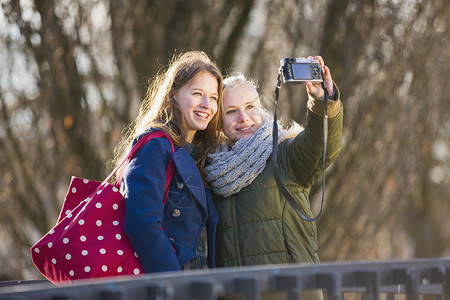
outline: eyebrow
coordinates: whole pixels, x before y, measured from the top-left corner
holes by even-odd
[[[199,90],[205,92],[207,91],[202,88],[197,87],[193,86],[192,88],[191,86],[191,90]],[[217,92],[215,92],[211,93],[217,96],[220,94]]]
[[[255,102],[259,99],[257,98],[252,99],[254,100],[250,100],[244,103],[244,106],[250,104],[255,104]],[[233,108],[234,108],[238,107],[233,105],[232,106],[228,106],[227,108],[224,109],[227,110]]]

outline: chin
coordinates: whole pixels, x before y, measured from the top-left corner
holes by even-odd
[[[195,129],[201,131],[199,130],[204,130],[206,129],[208,124],[200,124],[196,126],[195,125]]]
[[[250,137],[254,134],[248,133],[244,134],[241,134],[237,136],[237,139],[251,138]]]

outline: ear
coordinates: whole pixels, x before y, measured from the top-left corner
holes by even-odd
[[[177,103],[179,102],[177,101],[178,95],[178,91],[174,93],[173,96],[173,100]]]

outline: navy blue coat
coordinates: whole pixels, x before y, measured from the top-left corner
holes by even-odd
[[[214,205],[209,190],[204,187],[202,179],[194,161],[186,149],[175,146],[173,157],[175,168],[165,206],[163,204],[163,200],[166,177],[166,171],[172,156],[170,143],[165,137],[155,138],[145,144],[131,161],[125,172],[122,184],[122,192],[126,201],[126,214],[124,228],[138,256],[145,273],[180,270],[183,265],[197,256],[196,249],[199,238],[203,228],[207,226],[208,246],[208,267],[215,267],[215,239],[216,227],[219,219],[219,215]]]

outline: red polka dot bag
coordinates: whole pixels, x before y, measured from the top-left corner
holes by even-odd
[[[126,275],[138,275],[144,273],[139,260],[124,230],[125,208],[125,200],[120,191],[124,170],[132,158],[146,142],[156,137],[166,137],[170,142],[174,154],[174,147],[168,135],[160,130],[148,134],[140,139],[124,159],[103,182],[94,181],[81,178],[73,177],[57,222],[55,226],[31,248],[31,255],[34,264],[44,277],[55,284],[81,279]],[[167,197],[168,188],[173,175],[173,162],[171,161],[167,170],[165,188],[164,205]],[[123,166],[114,185],[108,183],[109,179]]]

